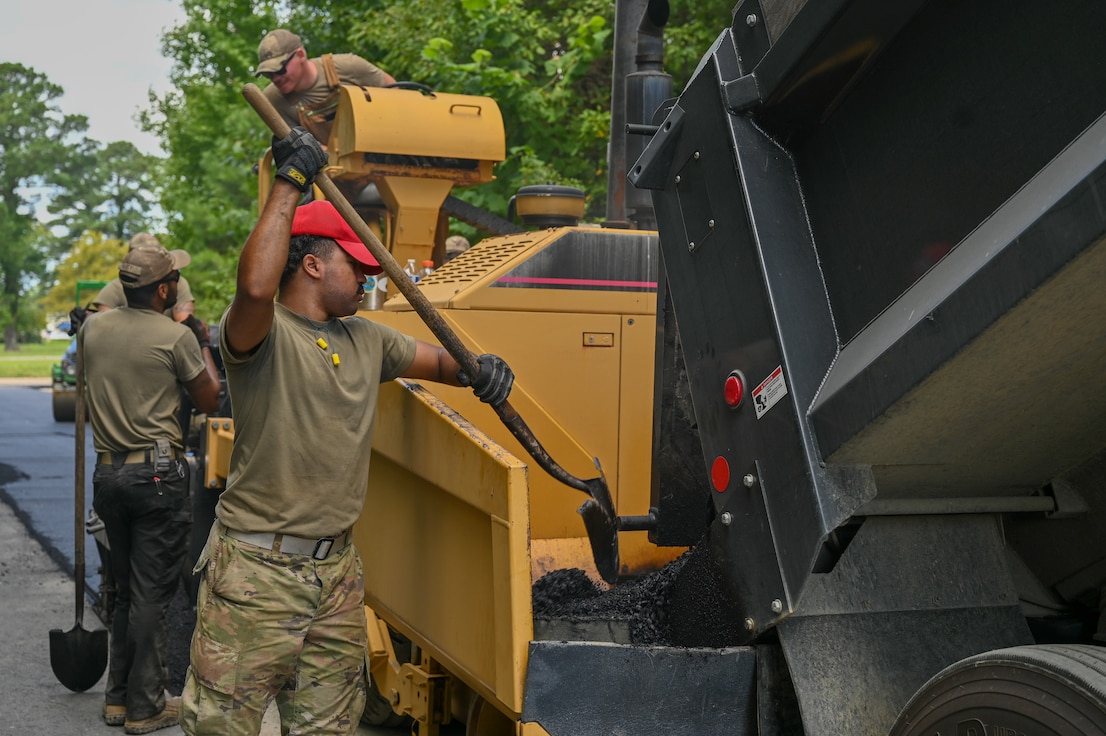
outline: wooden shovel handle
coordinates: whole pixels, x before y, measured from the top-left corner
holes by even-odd
[[[619,562],[616,518],[611,495],[597,457],[595,461],[599,477],[587,481],[569,473],[549,455],[520,415],[508,402],[492,407],[508,429],[524,448],[546,472],[561,483],[589,495],[596,503],[587,502],[579,508],[585,515],[585,524],[598,569],[609,583],[617,578]],[[480,368],[475,357],[460,340],[372,231],[324,170],[317,174],[315,183],[343,217],[376,259],[388,276],[444,347],[474,382]],[[243,96],[278,138],[282,138],[290,132],[290,127],[256,85],[248,82],[242,90]]]
[[[471,379],[475,379],[479,369],[476,358],[449,327],[379,239],[324,170],[317,174],[315,183],[363,242],[381,266],[393,285],[400,291],[438,339],[442,345],[454,358]],[[290,132],[290,127],[256,85],[249,83],[242,88],[243,96],[277,137],[282,138]]]
[[[475,357],[460,340],[369,227],[324,170],[317,174],[315,183],[347,222],[377,260],[391,280],[412,306],[435,336],[471,379],[475,380],[479,367]],[[494,409],[506,426],[544,470],[564,484],[591,495],[592,489],[589,482],[570,474],[552,459],[519,414],[508,402],[504,401]],[[249,83],[243,87],[242,95],[279,139],[290,133],[291,128],[256,85]],[[599,481],[605,486],[605,481],[600,477]]]
[[[76,335],[77,347],[75,357],[76,385],[75,428],[75,465],[74,469],[75,487],[75,528],[74,551],[74,573],[76,604],[74,609],[77,627],[83,626],[83,619],[85,595],[85,526],[84,521],[86,476],[85,465],[86,434],[85,401],[86,390],[83,330],[78,329]]]

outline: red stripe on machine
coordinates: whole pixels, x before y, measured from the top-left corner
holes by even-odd
[[[588,279],[579,279],[548,277],[533,277],[505,276],[497,279],[497,283],[507,283],[562,286],[600,286],[620,288],[645,288],[656,289],[656,282]]]

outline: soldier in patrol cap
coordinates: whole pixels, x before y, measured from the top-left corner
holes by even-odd
[[[166,613],[177,588],[190,532],[189,467],[183,455],[182,432],[178,417],[182,387],[204,413],[216,410],[221,387],[205,326],[192,316],[186,325],[165,318],[162,313],[177,301],[180,270],[191,261],[186,252],[140,245],[128,253],[118,269],[128,305],[90,316],[81,328],[79,348],[84,354],[90,416],[97,459],[93,477],[93,507],[104,524],[111,550],[110,563],[117,588],[112,624],[110,656],[102,718],[109,725],[123,725],[127,734],[146,733],[178,724],[179,698],[167,698],[167,642]]]
[[[445,239],[445,260],[448,261],[467,250],[470,246],[468,239],[460,235],[453,235]]]
[[[264,76],[272,82],[264,91],[265,95],[291,127],[301,126],[310,132],[323,144],[327,143],[339,96],[338,86],[343,85],[378,87],[396,83],[392,76],[355,54],[325,54],[320,57],[309,59],[300,37],[287,29],[277,29],[267,34],[259,44],[256,76]]]
[[[110,627],[116,589],[110,563],[110,545],[106,542],[102,523],[93,509],[88,520],[88,528],[95,538],[102,565],[100,590],[101,598],[97,608],[105,624]],[[87,307],[76,306],[70,313],[70,335],[74,335],[89,313],[102,312],[126,306],[127,302],[125,290],[119,278],[115,278],[105,285]],[[195,304],[188,282],[182,275],[177,285],[177,303],[164,309],[164,315],[179,323],[195,318]],[[141,247],[163,248],[161,242],[149,232],[139,232],[129,240],[129,252]]]
[[[114,279],[104,286],[92,301],[96,311],[106,311],[110,309],[126,306],[126,298],[123,287],[119,279]],[[195,314],[195,305],[188,281],[182,276],[178,284],[178,298],[175,305],[166,309],[165,314],[178,322],[182,322],[190,315]],[[129,242],[129,250],[133,250],[138,247],[163,247],[158,239],[153,235],[147,232],[141,232],[134,235]]]

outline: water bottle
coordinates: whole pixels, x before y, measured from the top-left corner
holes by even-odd
[[[419,274],[420,280],[423,280],[433,274],[434,270],[434,264],[433,260],[427,259],[422,262],[422,268]]]
[[[409,258],[405,267],[404,266],[404,271],[413,282],[417,283],[419,281],[419,277],[414,258]]]

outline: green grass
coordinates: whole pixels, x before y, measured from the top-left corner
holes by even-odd
[[[41,343],[21,344],[19,350],[10,352],[0,349],[0,378],[51,377],[51,366],[59,361],[71,341],[67,339]]]

